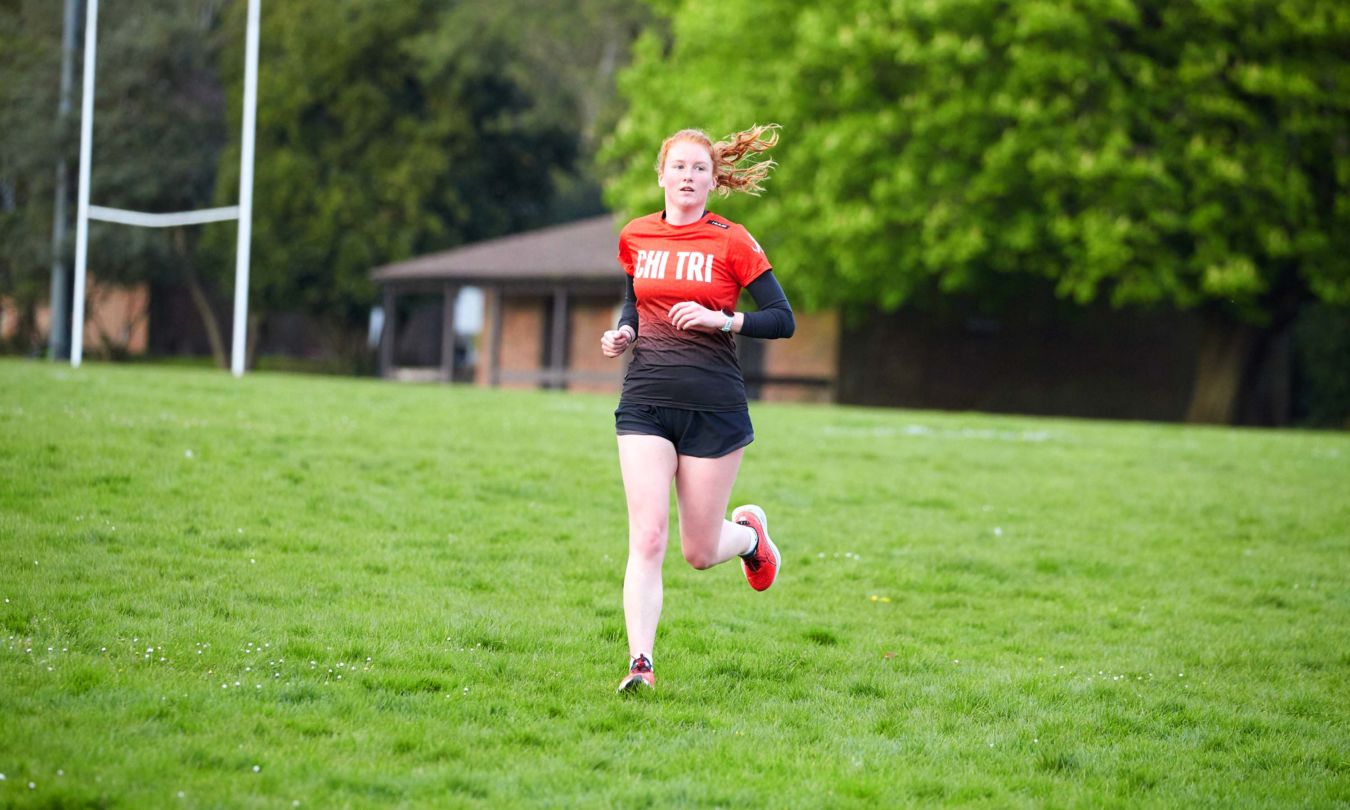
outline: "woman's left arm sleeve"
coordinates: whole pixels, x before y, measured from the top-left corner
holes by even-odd
[[[625,296],[616,329],[628,325],[633,334],[633,339],[637,339],[639,320],[636,308],[636,296],[633,276],[626,276],[625,289]]]
[[[758,308],[758,312],[744,312],[740,334],[750,337],[765,339],[788,338],[795,333],[795,318],[785,293],[771,270],[766,270],[746,287]]]

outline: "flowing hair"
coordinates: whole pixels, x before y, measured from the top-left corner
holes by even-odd
[[[773,159],[751,160],[741,164],[748,155],[765,153],[778,143],[780,124],[754,125],[753,127],[727,136],[726,140],[713,142],[707,134],[697,129],[684,129],[668,137],[661,146],[656,167],[658,174],[662,172],[667,154],[672,145],[681,141],[689,141],[707,148],[712,158],[716,190],[723,198],[733,192],[743,192],[758,196],[763,190],[762,183],[777,164]]]

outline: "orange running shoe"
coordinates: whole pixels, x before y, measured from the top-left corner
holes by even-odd
[[[629,674],[621,682],[617,690],[621,693],[638,691],[644,688],[653,688],[655,681],[654,671],[650,660],[644,655],[640,655],[631,662]]]
[[[764,591],[774,584],[781,562],[780,553],[769,537],[767,530],[767,517],[760,507],[753,505],[744,505],[735,509],[732,514],[732,521],[738,524],[748,526],[756,532],[758,539],[758,544],[753,554],[741,557],[745,574],[750,585],[757,591]]]

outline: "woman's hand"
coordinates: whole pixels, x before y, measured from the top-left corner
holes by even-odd
[[[683,301],[672,306],[668,314],[671,322],[677,329],[690,331],[711,332],[720,330],[727,317],[724,313],[706,308],[694,301]]]
[[[626,325],[618,329],[605,331],[602,335],[601,342],[601,349],[605,357],[614,358],[623,354],[634,338],[631,328]]]

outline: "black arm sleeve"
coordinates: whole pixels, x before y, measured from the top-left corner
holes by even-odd
[[[740,334],[750,337],[766,339],[789,338],[795,333],[795,319],[785,293],[771,270],[762,274],[748,285],[747,289],[758,307],[758,312],[744,312]]]
[[[616,328],[628,325],[632,330],[635,339],[638,333],[638,317],[636,307],[636,299],[633,276],[626,276],[626,291],[620,316]]]

